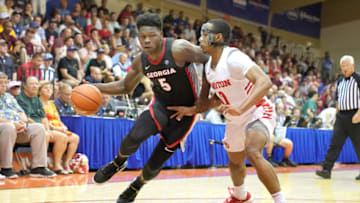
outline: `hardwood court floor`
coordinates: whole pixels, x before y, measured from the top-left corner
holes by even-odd
[[[129,183],[140,171],[127,171],[116,174],[108,184],[98,185],[92,184],[92,180],[93,173],[81,175],[58,176],[51,179],[45,179],[25,177],[13,180],[0,180],[0,203],[86,203],[92,203],[97,202],[101,203],[114,202],[120,193],[127,187]],[[222,203],[227,196],[227,187],[231,184],[228,169],[224,168],[220,169],[213,169],[163,170],[159,176],[144,187],[138,196],[136,203]],[[359,174],[360,165],[341,165],[333,171],[332,180],[324,180],[315,176],[314,171],[321,167],[312,165],[313,166],[302,166],[294,168],[276,168],[284,192],[288,201],[298,203],[302,202],[311,203],[360,203],[360,181],[355,181],[355,177]],[[256,203],[269,203],[273,202],[263,185],[259,181],[255,173],[254,168],[247,168],[248,174],[246,181],[246,187],[253,194]]]

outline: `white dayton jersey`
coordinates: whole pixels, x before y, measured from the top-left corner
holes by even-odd
[[[237,108],[241,107],[248,98],[254,88],[254,84],[246,78],[246,74],[250,69],[256,65],[248,56],[236,48],[224,47],[221,57],[215,69],[211,68],[212,59],[211,56],[205,67],[205,71],[207,80],[224,105],[229,105]],[[253,121],[260,120],[265,125],[269,132],[269,135],[273,133],[275,122],[275,114],[272,103],[265,97],[258,103],[239,116],[225,115],[227,121],[227,125],[225,134],[224,145],[228,151],[242,151],[244,147],[245,134],[246,126]],[[237,143],[236,146],[229,146],[229,143]],[[236,139],[232,138],[236,136]]]

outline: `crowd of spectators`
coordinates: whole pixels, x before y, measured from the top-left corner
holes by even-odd
[[[5,0],[4,5],[0,5],[0,70],[3,74],[0,80],[6,76],[9,80],[7,97],[11,98],[16,97],[19,106],[14,106],[11,111],[27,115],[22,121],[18,115],[13,118],[7,118],[8,106],[2,104],[0,112],[1,119],[14,121],[8,127],[15,130],[19,134],[23,134],[28,127],[22,125],[42,123],[43,127],[39,130],[45,131],[48,136],[45,142],[53,142],[54,160],[55,165],[53,170],[61,174],[69,174],[68,161],[76,150],[79,140],[78,136],[68,131],[66,127],[59,121],[59,115],[71,115],[76,114],[70,103],[71,89],[84,82],[93,83],[106,83],[124,78],[127,72],[131,67],[131,60],[142,51],[137,36],[138,32],[135,21],[137,16],[146,12],[162,13],[161,9],[144,9],[143,4],[139,3],[134,7],[130,4],[125,6],[120,13],[112,12],[106,5],[106,1],[102,1],[102,6],[89,3],[93,1],[77,0],[73,10],[68,10],[68,0],[60,0],[60,8],[52,8],[49,16],[45,16],[44,1],[18,0]],[[278,43],[272,44],[272,36],[268,34],[264,28],[259,27],[259,33],[245,33],[240,26],[235,24],[232,31],[233,38],[230,46],[237,47],[251,57],[272,79],[273,85],[268,95],[276,107],[278,126],[299,127],[320,127],[331,128],[334,116],[330,114],[335,105],[335,85],[330,74],[333,64],[329,53],[327,52],[322,63],[317,63],[308,49],[301,55],[292,54],[292,50],[285,45],[280,47]],[[164,36],[176,39],[185,39],[197,45],[202,24],[208,19],[191,19],[182,11],[176,11],[172,9],[163,18],[164,23],[163,30]],[[137,98],[133,100],[146,105],[152,98],[151,85],[149,80],[144,78],[131,95],[115,97],[104,96],[104,101],[98,115],[114,115],[120,116],[127,115],[122,112],[111,112],[114,106],[128,102],[130,98]],[[219,123],[225,122],[218,111],[214,110],[203,116],[204,120],[213,120]],[[202,69],[201,64],[193,65],[198,71],[200,78]],[[330,113],[322,115],[325,110]],[[1,157],[5,154],[0,150]],[[38,105],[32,108],[28,105]],[[23,87],[20,91],[21,82]],[[68,149],[65,155],[66,146]]]

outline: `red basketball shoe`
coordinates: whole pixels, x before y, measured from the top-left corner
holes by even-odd
[[[254,199],[253,198],[252,196],[248,191],[246,197],[244,200],[240,200],[234,197],[234,188],[230,188],[229,186],[228,190],[230,195],[231,196],[227,198],[224,202],[225,203],[252,203]]]

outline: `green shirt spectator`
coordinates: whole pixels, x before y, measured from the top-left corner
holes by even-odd
[[[42,106],[42,104],[38,97],[36,96],[31,98],[29,97],[22,91],[16,98],[19,104],[24,110],[27,117],[32,119],[33,120],[38,123],[41,123],[41,118],[45,118],[46,116]]]
[[[316,102],[318,98],[318,93],[315,91],[311,91],[308,96],[309,96],[309,99],[306,101],[301,110],[301,115],[302,113],[305,117],[310,118],[308,117],[312,118],[316,116],[317,108],[317,104]]]

